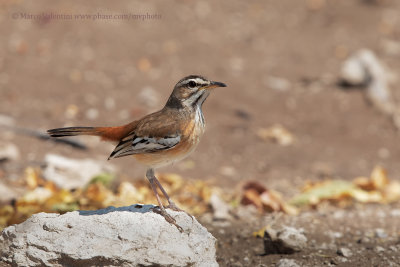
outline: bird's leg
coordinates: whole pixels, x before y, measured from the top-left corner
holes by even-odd
[[[150,168],[150,169],[147,170],[146,175],[150,183],[152,189],[156,197],[157,201],[159,205],[160,211],[159,213],[164,217],[166,221],[174,225],[178,228],[179,231],[183,232],[183,230],[176,222],[174,218],[167,213],[160,199],[159,195],[157,191],[157,186],[159,186],[165,196],[166,194],[165,190],[161,187],[161,186],[154,174],[154,170]],[[168,201],[169,197],[167,197]]]
[[[156,180],[154,180],[157,185],[160,189],[167,200],[169,205],[165,208],[167,208],[171,209],[175,211],[187,213],[186,214],[193,219],[192,215],[187,212],[186,211],[181,209],[174,203],[160,183],[157,178],[153,175],[155,179]]]
[[[154,175],[155,181],[155,182],[160,189],[167,200],[169,205],[166,207],[176,211],[184,211],[176,206],[176,205],[171,199],[156,177]]]

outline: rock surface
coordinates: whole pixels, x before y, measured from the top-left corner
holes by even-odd
[[[350,257],[351,257],[353,253],[352,253],[350,249],[343,247],[342,247],[337,250],[337,254],[340,256],[347,257],[345,258]]]
[[[345,85],[350,86],[359,86],[366,87],[366,95],[368,99],[377,109],[391,117],[396,127],[400,130],[400,110],[398,102],[394,98],[389,84],[395,80],[393,74],[385,67],[371,50],[365,49],[361,49],[345,61],[342,66],[340,73],[341,82]]]
[[[76,211],[67,213],[63,215],[46,213],[36,214],[21,224],[8,227],[2,231],[0,238],[0,265],[25,266],[153,266],[218,266],[215,258],[216,252],[215,244],[216,240],[210,233],[193,218],[182,212],[168,211],[183,229],[182,233],[173,225],[169,224],[162,216],[150,210],[155,206],[135,204],[131,206],[118,208],[112,207],[95,211]]]
[[[264,246],[265,254],[290,254],[301,251],[306,247],[307,243],[307,239],[305,235],[299,230],[291,227],[284,226],[279,230],[277,231],[271,228],[267,228],[265,231],[264,240]]]

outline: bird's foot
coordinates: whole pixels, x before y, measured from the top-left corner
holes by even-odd
[[[182,212],[186,212],[178,207],[177,206],[175,203],[171,201],[168,206],[165,207],[167,208],[175,211]]]
[[[161,208],[158,206],[154,208],[153,207],[153,211],[159,214],[164,217],[165,220],[176,227],[181,233],[183,232],[183,228],[177,224],[175,219],[170,215],[166,212],[166,210]]]
[[[174,202],[170,201],[168,206],[166,206],[166,208],[179,212],[183,212],[187,214],[188,216],[192,218],[193,221],[193,216],[189,214],[189,213],[184,210],[183,210],[178,207],[177,206]]]

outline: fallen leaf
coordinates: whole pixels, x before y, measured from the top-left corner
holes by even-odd
[[[390,181],[384,168],[378,166],[373,169],[370,178],[366,177],[357,177],[351,182],[340,180],[327,180],[320,182],[306,185],[302,193],[291,200],[290,203],[297,206],[312,205],[317,205],[323,201],[328,200],[340,204],[349,200],[352,200],[363,203],[387,203],[399,200],[400,198],[400,183],[396,181]]]
[[[387,177],[387,173],[386,170],[379,166],[378,166],[374,168],[371,174],[371,181],[374,187],[374,189],[380,190],[387,186],[389,183],[389,181]]]
[[[351,195],[351,192],[357,187],[353,183],[341,180],[328,180],[313,184],[312,186],[308,185],[304,192],[292,199],[289,203],[296,206],[312,205],[316,205],[324,200],[338,200],[344,197]]]
[[[44,184],[44,180],[40,177],[40,171],[37,169],[30,167],[29,167],[25,169],[25,180],[27,185],[29,189],[33,189],[39,186]]]
[[[400,182],[396,181],[392,181],[394,182],[390,182],[388,185],[383,191],[384,200],[389,203],[394,202],[400,200]]]
[[[84,195],[88,200],[90,205],[94,207],[99,208],[107,207],[109,202],[112,202],[113,197],[113,193],[108,189],[102,183],[98,182],[96,183],[90,184],[84,194]]]
[[[269,212],[278,211],[282,211],[288,214],[294,215],[298,213],[297,209],[284,201],[280,193],[276,191],[268,189],[260,183],[255,181],[248,181],[242,185],[242,193],[240,199],[240,203],[243,205],[252,205],[256,207],[260,213],[265,211]]]
[[[265,233],[267,226],[265,226],[259,230],[252,233],[253,237],[264,238]]]
[[[104,186],[109,187],[114,179],[115,179],[115,175],[110,173],[101,173],[95,176],[89,181],[88,185],[96,183],[102,183]]]

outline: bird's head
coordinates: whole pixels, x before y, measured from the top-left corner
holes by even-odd
[[[201,76],[197,75],[191,75],[182,79],[176,84],[174,89],[172,93],[167,102],[166,106],[172,108],[180,108],[191,107],[195,108],[197,106],[201,107],[202,103],[203,103],[210,93],[210,90],[217,87],[226,87],[226,84],[219,82],[211,81]]]

